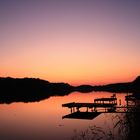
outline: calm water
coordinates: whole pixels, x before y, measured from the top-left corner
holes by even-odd
[[[107,132],[111,131],[115,134],[113,127],[115,122],[114,123],[113,117],[117,114],[109,113],[104,113],[92,120],[69,119],[62,119],[62,116],[66,115],[70,113],[70,111],[68,108],[64,108],[63,109],[62,104],[70,102],[93,102],[95,98],[104,97],[109,97],[113,94],[112,93],[104,92],[100,92],[82,93],[74,92],[66,96],[63,96],[51,97],[48,99],[40,101],[41,102],[24,103],[0,104],[0,140],[12,140],[16,139],[17,140],[23,139],[30,140],[35,139],[44,140],[42,139],[51,140],[70,140],[85,131],[91,126],[95,126],[101,127],[103,131]],[[126,94],[121,93],[116,95],[117,97],[118,105],[119,103],[119,99],[121,99],[121,103],[125,106],[125,102],[124,98]],[[123,114],[118,114],[121,115]]]

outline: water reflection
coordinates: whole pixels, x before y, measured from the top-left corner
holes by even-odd
[[[112,122],[112,116],[114,116],[114,114],[107,114],[103,113],[94,119],[92,120],[69,119],[62,119],[62,118],[65,114],[69,114],[70,112],[71,111],[66,108],[62,108],[62,104],[65,103],[73,101],[74,102],[87,102],[89,103],[94,101],[94,99],[99,98],[104,98],[109,97],[113,94],[111,93],[105,92],[101,92],[81,93],[76,92],[72,93],[67,96],[60,97],[58,96],[47,99],[40,102],[26,103],[13,103],[8,105],[6,104],[1,104],[0,107],[0,139],[2,140],[6,140],[10,139],[14,140],[19,139],[27,139],[25,140],[32,139],[36,139],[40,140],[47,139],[56,140],[60,139],[63,140],[72,139],[75,134],[75,131],[80,132],[85,130],[90,126],[96,126],[101,127],[103,131],[108,132],[111,130],[113,130],[115,122]],[[119,103],[119,99],[121,99],[121,104],[125,106],[125,99],[126,93],[122,93],[120,94],[116,94],[117,99],[118,97],[117,103]],[[118,114],[119,116],[124,116],[124,114]],[[126,118],[122,117],[122,120]]]

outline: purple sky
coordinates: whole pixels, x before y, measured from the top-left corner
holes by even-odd
[[[26,77],[38,77],[52,81],[65,81],[73,84],[88,83],[104,83],[108,82],[129,80],[132,79],[140,73],[140,62],[139,64],[140,56],[140,0],[0,0],[0,76]]]

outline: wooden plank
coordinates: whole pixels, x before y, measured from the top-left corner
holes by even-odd
[[[116,103],[65,103],[67,104],[62,104],[62,107],[69,107],[67,108],[76,107],[81,108],[82,107],[86,107],[90,108],[97,107],[112,107],[116,105]]]
[[[114,101],[118,99],[116,98],[96,98],[98,99],[94,99],[94,101]]]

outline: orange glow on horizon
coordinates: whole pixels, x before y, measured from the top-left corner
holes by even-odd
[[[131,5],[122,5],[119,1],[117,6],[114,2],[88,2],[79,3],[71,1],[69,4],[65,2],[61,4],[56,2],[57,4],[46,1],[39,3],[40,4],[35,3],[28,6],[24,3],[12,3],[8,5],[2,2],[2,8],[0,8],[0,15],[2,19],[0,44],[0,76],[5,77],[9,76],[14,77],[35,77],[51,81],[52,82],[66,82],[73,85],[90,84],[94,85],[97,84],[104,84],[118,82],[133,81],[140,73],[140,62],[139,64],[140,56],[140,44],[139,12],[139,5],[135,4],[135,8]]]

